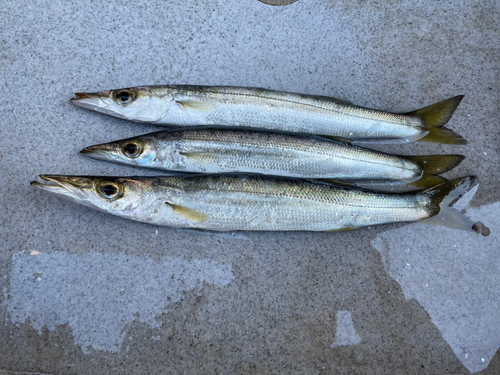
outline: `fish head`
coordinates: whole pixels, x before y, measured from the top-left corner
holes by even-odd
[[[104,211],[119,216],[142,221],[148,221],[154,218],[157,214],[161,204],[155,197],[157,196],[155,186],[154,179],[144,178],[73,176],[45,175],[39,177],[47,183],[35,181],[31,182],[32,186],[48,192],[65,198],[88,207]]]
[[[70,99],[72,103],[78,106],[89,109],[109,115],[137,122],[153,123],[162,119],[169,110],[174,100],[173,93],[168,89],[159,90],[151,86],[137,87],[89,93],[76,93],[74,98]]]
[[[116,162],[141,167],[160,168],[163,166],[157,158],[158,152],[153,137],[141,136],[123,140],[87,147],[79,152],[82,154],[95,159]]]

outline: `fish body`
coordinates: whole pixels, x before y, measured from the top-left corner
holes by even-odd
[[[345,101],[328,97],[307,95],[254,88],[211,86],[189,86],[171,85],[169,86],[146,86],[106,91],[95,93],[77,93],[72,102],[82,107],[133,121],[170,126],[188,126],[203,125],[236,126],[321,135],[361,141],[409,141],[420,140],[445,143],[466,143],[459,135],[444,127],[463,97],[459,96],[420,110],[405,114],[392,113],[356,106]]]
[[[379,182],[414,183],[418,181],[435,184],[445,180],[432,174],[436,172],[436,165],[440,165],[439,173],[449,170],[458,164],[464,157],[457,155],[442,155],[411,157],[391,155],[346,143],[308,135],[275,133],[232,129],[204,129],[192,128],[190,129],[176,129],[148,134],[115,142],[85,148],[81,153],[90,157],[144,167],[181,172],[216,174],[227,173],[248,173],[300,178]]]
[[[343,230],[387,223],[431,220],[435,217],[439,224],[443,224],[441,215],[447,214],[451,219],[452,226],[467,230],[474,230],[474,224],[451,206],[472,186],[474,178],[469,177],[448,182],[417,193],[392,194],[342,187],[323,183],[262,177],[224,176],[204,176],[183,177],[125,177],[121,178],[58,176],[41,176],[48,184],[32,182],[34,186],[91,207],[119,216],[152,224],[185,228],[194,228],[218,231],[330,231]]]

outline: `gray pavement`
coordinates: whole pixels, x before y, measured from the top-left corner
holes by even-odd
[[[0,161],[0,208],[0,374],[32,373],[55,374],[433,374],[500,374],[499,254],[500,212],[500,130],[498,121],[500,84],[499,2],[492,0],[419,1],[303,0],[284,6],[269,6],[256,0],[214,1],[5,1],[0,4]],[[476,174],[481,184],[464,209],[470,216],[487,224],[493,233],[487,238],[421,223],[380,226],[342,233],[213,233],[152,226],[115,217],[53,197],[28,186],[40,174],[113,175],[152,175],[151,171],[90,160],[78,154],[83,147],[153,131],[161,128],[131,123],[72,106],[69,101],[75,92],[101,90],[147,84],[188,84],[250,86],[343,98],[359,105],[398,112],[407,112],[463,93],[465,97],[448,126],[470,141],[464,146],[421,143],[378,146],[381,150],[406,154],[462,153],[467,157],[447,178]]]

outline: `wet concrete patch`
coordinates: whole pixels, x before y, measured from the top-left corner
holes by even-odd
[[[127,255],[106,255],[95,253],[84,255],[71,255],[65,252],[49,253],[17,253],[13,255],[10,285],[10,296],[5,295],[7,310],[13,323],[25,323],[28,319],[30,324],[41,333],[42,327],[47,326],[49,330],[54,330],[58,325],[69,324],[72,330],[75,342],[79,345],[84,353],[89,353],[91,348],[119,353],[125,333],[123,328],[134,319],[149,324],[152,328],[159,327],[156,317],[168,304],[183,300],[183,293],[195,288],[201,282],[223,287],[234,279],[231,266],[222,265],[212,261],[196,260],[190,261],[179,258],[164,257],[158,263],[147,257],[139,257]]]
[[[333,348],[338,346],[355,345],[359,343],[361,339],[357,333],[353,324],[352,317],[350,311],[337,311],[337,330],[336,334],[335,341],[330,347]]]
[[[481,236],[448,228],[428,225],[421,223],[414,224],[381,233],[372,243],[375,248],[380,251],[386,270],[401,286],[406,299],[416,299],[428,313],[461,362],[473,373],[485,369],[500,345],[500,293],[498,289],[500,282],[500,259],[498,255],[498,244],[500,240],[500,202],[467,210],[467,214],[475,220],[482,220],[491,230],[491,235],[485,238]]]

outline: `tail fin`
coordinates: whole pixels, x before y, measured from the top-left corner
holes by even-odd
[[[423,172],[421,177],[419,180],[409,183],[412,185],[423,188],[428,188],[442,183],[447,181],[446,179],[437,175],[448,171],[456,167],[465,157],[461,155],[429,155],[425,156],[407,156],[406,158],[420,165]]]
[[[463,94],[435,104],[406,114],[420,117],[426,129],[429,133],[417,141],[451,144],[466,144],[467,142],[463,137],[451,130],[444,127],[444,126],[450,119],[463,98]]]
[[[491,231],[481,222],[474,222],[460,212],[460,211],[453,207],[461,198],[465,194],[478,184],[475,176],[471,176],[452,180],[423,191],[422,193],[428,196],[431,200],[430,208],[433,212],[433,216],[423,221],[426,223],[440,225],[472,232],[473,231],[487,237]]]

